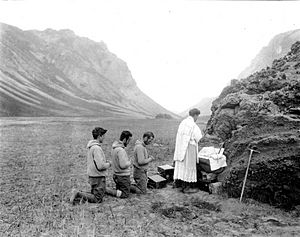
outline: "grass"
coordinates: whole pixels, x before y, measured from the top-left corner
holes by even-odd
[[[134,140],[139,139],[145,131],[153,131],[156,137],[153,145],[149,146],[149,153],[156,157],[156,161],[150,165],[149,173],[157,173],[157,165],[172,164],[176,133],[179,121],[173,120],[127,120],[88,118],[6,118],[1,120],[0,131],[0,193],[1,197],[0,216],[0,230],[1,236],[200,236],[235,236],[240,234],[246,236],[257,235],[296,234],[300,230],[298,224],[291,214],[256,202],[240,203],[234,199],[227,199],[201,192],[190,196],[179,192],[169,186],[165,189],[151,190],[149,194],[144,196],[133,195],[128,199],[122,200],[107,196],[102,204],[92,204],[84,203],[74,206],[69,203],[70,192],[73,187],[88,191],[90,188],[87,182],[86,171],[86,144],[91,138],[91,130],[96,126],[101,126],[109,130],[103,144],[103,150],[109,160],[112,142],[118,138],[122,130],[129,130],[134,134],[133,142],[128,148],[129,156],[132,156]],[[288,225],[276,226],[264,221],[269,216],[277,218],[279,222]],[[114,187],[110,169],[107,179],[107,186]]]

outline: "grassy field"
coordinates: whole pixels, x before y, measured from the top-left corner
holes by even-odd
[[[92,138],[91,131],[95,126],[101,126],[109,130],[103,145],[103,150],[109,160],[112,142],[118,138],[122,130],[130,130],[134,135],[132,144],[128,148],[129,156],[132,156],[134,142],[142,136],[143,132],[150,130],[156,135],[154,143],[149,146],[149,153],[157,158],[155,162],[151,164],[149,174],[155,174],[157,165],[166,164],[172,164],[176,132],[179,122],[175,120],[127,120],[86,118],[2,118],[0,125],[0,188],[1,201],[0,212],[0,236],[269,236],[297,236],[300,230],[299,219],[295,218],[295,213],[287,213],[275,208],[248,200],[241,204],[237,200],[219,196],[211,195],[201,191],[192,195],[183,194],[170,186],[159,190],[151,190],[149,194],[144,196],[133,195],[128,199],[122,200],[107,196],[102,204],[83,204],[74,206],[69,203],[70,192],[73,187],[83,190],[89,191],[86,174],[86,144]],[[111,170],[107,179],[107,186],[114,187]]]

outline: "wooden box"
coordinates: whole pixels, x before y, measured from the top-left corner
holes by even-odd
[[[168,182],[173,181],[174,169],[174,167],[169,165],[161,165],[163,166],[158,166],[157,169],[161,176],[165,178]]]
[[[225,169],[225,167],[222,167],[216,170],[212,171],[211,168],[209,159],[201,158],[199,158],[199,163],[197,165],[197,169],[201,171],[201,172],[203,171],[207,173],[211,173],[218,174],[222,173]]]
[[[211,170],[210,161],[209,159],[201,158],[199,158],[199,165],[203,171],[208,172],[208,173],[212,172]]]
[[[149,176],[148,179],[147,187],[150,188],[158,189],[166,187],[167,181],[166,179],[159,175],[151,175],[153,176]]]

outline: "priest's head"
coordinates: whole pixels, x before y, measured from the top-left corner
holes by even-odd
[[[189,116],[193,117],[194,121],[196,122],[200,114],[200,110],[196,108],[194,108],[189,111]]]

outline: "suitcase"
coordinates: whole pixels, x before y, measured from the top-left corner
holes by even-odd
[[[163,166],[158,166],[157,169],[161,176],[163,177],[169,182],[173,181],[174,169],[174,167],[169,165],[161,165]]]
[[[148,179],[147,187],[149,188],[158,189],[166,187],[167,181],[166,179],[159,175],[151,175],[153,176],[149,176]]]

